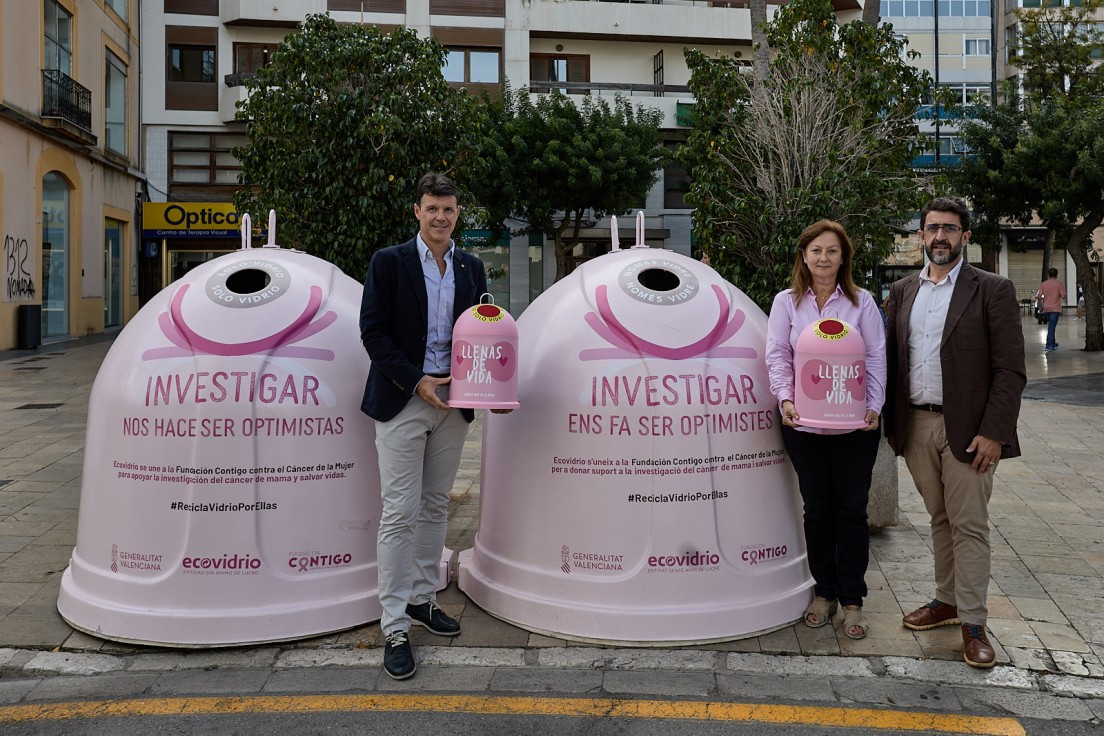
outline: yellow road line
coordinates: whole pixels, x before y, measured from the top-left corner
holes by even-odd
[[[392,712],[409,711],[436,713],[504,714],[579,717],[735,721],[782,724],[797,724],[890,730],[972,734],[991,736],[1027,736],[1024,728],[1017,719],[855,708],[679,701],[530,697],[427,695],[353,695],[186,697],[51,703],[0,707],[0,723],[23,721],[140,716],[219,715],[253,713]]]

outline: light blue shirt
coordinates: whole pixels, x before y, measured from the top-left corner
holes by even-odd
[[[915,404],[930,404],[943,405],[943,378],[940,354],[943,332],[953,291],[964,261],[964,255],[942,281],[936,282],[929,277],[930,263],[919,274],[920,284],[910,315],[908,338],[909,360],[909,402]]]
[[[422,369],[426,374],[449,374],[451,369],[451,349],[455,292],[455,281],[453,264],[454,242],[450,240],[450,246],[444,257],[446,267],[443,275],[431,251],[418,233],[416,243],[422,268],[427,296],[427,337],[425,358]]]

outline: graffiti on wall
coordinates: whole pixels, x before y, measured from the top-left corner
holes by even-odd
[[[3,249],[3,301],[30,301],[35,298],[36,286],[33,274],[34,256],[32,248],[27,239],[5,234]]]

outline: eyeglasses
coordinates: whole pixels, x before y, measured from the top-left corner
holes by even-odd
[[[952,224],[937,224],[933,223],[925,226],[924,231],[931,235],[936,235],[941,228],[947,235],[955,235],[963,230],[960,226]]]

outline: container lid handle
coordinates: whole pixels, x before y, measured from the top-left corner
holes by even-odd
[[[638,210],[636,217],[636,242],[633,248],[647,248],[644,235],[645,231],[645,216],[643,210]]]
[[[494,298],[492,294],[488,293],[485,293],[480,296],[479,304],[483,304],[488,303],[494,306]],[[484,299],[488,299],[489,301],[485,303]]]
[[[620,250],[619,241],[617,221],[616,215],[612,215],[610,219],[611,221],[611,245],[612,243],[611,251],[616,251]]]
[[[252,231],[251,218],[248,213],[244,213],[241,218],[241,244],[240,249],[245,250],[251,248],[251,233]]]
[[[268,241],[264,247],[269,248],[274,248],[279,247],[276,243],[275,235],[276,227],[276,214],[274,209],[270,209],[268,219]]]

